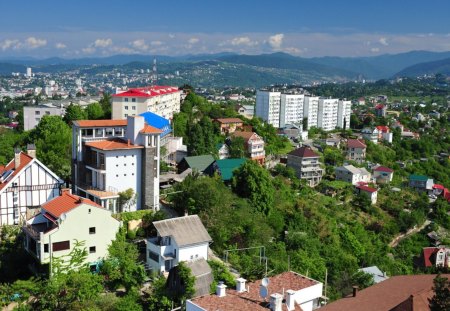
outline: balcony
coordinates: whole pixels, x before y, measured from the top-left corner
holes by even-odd
[[[118,197],[118,189],[114,187],[108,186],[102,188],[96,187],[92,185],[80,182],[79,182],[77,186],[82,189],[89,194],[101,199],[104,198],[114,197]]]

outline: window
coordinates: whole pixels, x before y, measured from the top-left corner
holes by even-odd
[[[119,177],[118,173],[117,175],[116,173],[116,177]]]
[[[126,117],[128,117],[128,114],[123,115]]]
[[[96,247],[95,246],[91,246],[90,248],[89,246],[89,253],[95,253],[96,251]]]
[[[50,111],[45,111],[46,116],[47,115],[50,115]]]
[[[59,251],[66,250],[70,249],[70,241],[63,241],[61,242],[56,242],[52,244],[52,248],[54,252]]]
[[[38,122],[40,121],[40,118],[35,118],[35,121]]]
[[[40,115],[40,111],[35,111],[35,115]]]
[[[127,102],[128,102],[128,98],[124,98],[124,101]]]
[[[150,251],[149,251],[148,255],[150,259],[158,263],[159,263],[159,255],[157,253]]]
[[[45,244],[44,245],[44,253],[48,253],[49,251],[49,244],[47,243]]]
[[[125,110],[128,110],[128,106],[124,106]]]
[[[128,174],[124,174],[125,178],[127,175]]]
[[[136,106],[132,106],[132,110],[136,110]]]
[[[91,214],[91,209],[88,209],[88,213]]]
[[[132,98],[132,102],[136,102],[136,98]]]
[[[132,177],[133,176],[136,174],[132,173]]]
[[[89,234],[95,234],[96,232],[96,228],[94,227],[90,227],[89,230]]]

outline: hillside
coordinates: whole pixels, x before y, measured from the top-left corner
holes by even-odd
[[[450,57],[445,59],[436,61],[420,63],[406,68],[402,70],[395,74],[396,77],[416,77],[421,76],[427,74],[427,75],[432,74],[436,74],[440,73],[441,74],[450,75]]]

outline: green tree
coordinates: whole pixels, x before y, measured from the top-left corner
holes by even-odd
[[[446,277],[442,277],[439,273],[434,279],[433,283],[434,283],[433,289],[434,295],[429,301],[429,306],[431,311],[444,311],[450,310],[450,280]]]
[[[264,168],[260,166],[254,161],[246,161],[240,168],[235,171],[232,182],[233,191],[242,197],[249,199],[254,208],[266,214],[269,214],[274,202],[274,197],[275,193],[269,172]]]
[[[175,288],[171,288],[166,285],[167,296],[172,298],[175,303],[184,305],[186,299],[192,298],[195,293],[195,278],[192,274],[191,269],[187,266],[185,262],[179,262],[176,268],[178,272],[178,274],[180,281],[179,285]]]
[[[230,142],[229,147],[230,158],[244,158],[246,153],[245,150],[245,142],[243,137],[241,137],[237,136],[239,137],[233,137]]]
[[[95,102],[90,104],[85,108],[85,109],[88,119],[92,120],[96,120],[103,119],[105,115],[104,111],[103,111],[102,107],[99,103]]]
[[[72,103],[66,108],[66,112],[63,118],[63,119],[68,125],[72,125],[72,122],[76,120],[83,120],[87,119],[87,114],[83,108],[79,105],[75,105]]]
[[[106,92],[104,92],[102,97],[99,101],[99,103],[101,106],[104,114],[103,117],[105,119],[109,119],[111,118],[112,110],[112,98],[110,94]]]

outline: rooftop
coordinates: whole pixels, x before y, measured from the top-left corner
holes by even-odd
[[[211,163],[215,162],[214,161],[214,157],[211,155],[199,155],[201,156],[196,156],[184,157],[185,162],[186,161],[190,168],[195,169],[201,172],[205,171]]]
[[[361,141],[357,139],[348,139],[347,143],[347,147],[350,148],[366,148],[367,146]]]
[[[311,148],[304,146],[301,147],[290,152],[288,155],[304,158],[313,158],[318,157],[320,156],[311,149]]]
[[[66,213],[75,208],[83,204],[87,204],[95,207],[102,208],[101,206],[94,202],[88,199],[80,197],[76,195],[71,194],[67,191],[63,191],[61,195],[52,199],[52,200],[48,201],[41,206],[45,211],[53,216],[53,217],[58,218],[64,213]]]
[[[378,171],[391,173],[394,172],[393,170],[387,167],[383,166],[378,166],[378,167],[374,169],[374,171]]]
[[[180,92],[177,87],[167,86],[147,86],[149,87],[131,88],[127,90],[127,91],[112,95],[112,97],[143,97],[148,98],[173,93]]]
[[[360,184],[361,185],[358,185],[355,187],[361,190],[366,192],[373,193],[377,191],[377,189],[373,188]]]
[[[88,128],[97,127],[118,127],[127,126],[127,120],[125,119],[122,119],[118,120],[81,120],[73,121],[73,125],[77,127],[84,127]]]
[[[237,118],[219,118],[214,120],[218,121],[216,122],[223,123],[243,123],[243,121],[241,119]]]
[[[428,177],[423,175],[417,175],[413,174],[409,176],[409,180],[423,181],[427,181],[428,179]]]
[[[246,159],[242,158],[237,158],[239,159],[228,159],[216,160],[216,163],[220,171],[221,176],[222,180],[226,181],[231,180],[231,179],[233,175],[233,171],[238,168],[243,164],[245,163]]]
[[[146,123],[144,127],[140,132],[140,133],[145,134],[159,134],[163,132],[163,131],[153,126],[147,124]]]
[[[123,140],[118,138],[115,138],[111,140],[104,140],[87,142],[86,145],[87,146],[98,149],[107,151],[110,150],[132,149],[139,149],[144,148],[143,146],[131,144]]]
[[[15,169],[15,163],[14,159],[12,160],[5,166],[0,167],[0,176],[8,171],[12,171],[11,172],[8,178],[4,181],[0,183],[0,191],[8,185],[10,180],[20,173],[20,171],[24,168],[30,163],[32,162],[33,158],[25,153],[24,152],[20,152],[20,163],[17,169]]]

